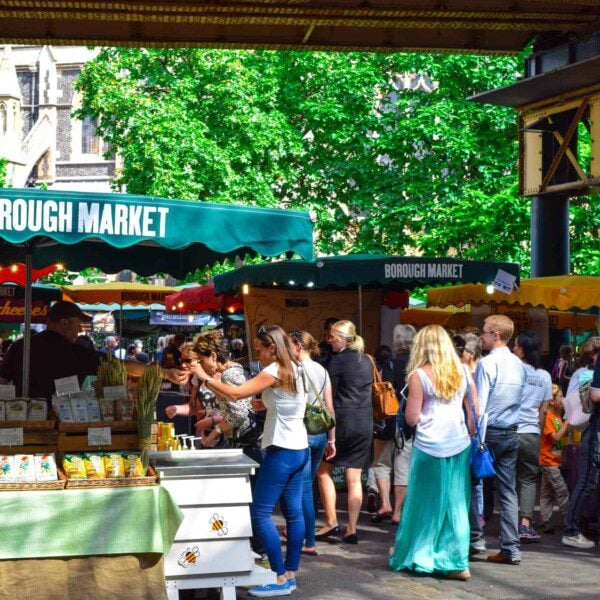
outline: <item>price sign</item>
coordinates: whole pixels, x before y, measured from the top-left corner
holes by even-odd
[[[499,268],[494,281],[492,285],[494,289],[502,292],[507,294],[511,293],[515,285],[516,280],[516,276],[514,276]]]
[[[8,384],[0,384],[0,399],[7,400],[14,399],[16,396],[15,386]]]
[[[80,388],[79,383],[77,376],[69,376],[71,377],[66,377],[55,380],[56,393],[58,397],[59,396],[71,394],[80,392]]]
[[[103,396],[105,400],[112,400],[127,399],[127,392],[125,386],[108,386],[103,388]]]
[[[96,446],[111,445],[112,441],[111,432],[111,427],[100,427],[96,428],[88,428],[88,446]]]
[[[0,429],[0,446],[22,446],[24,442],[23,439],[23,428],[8,428],[6,429]]]

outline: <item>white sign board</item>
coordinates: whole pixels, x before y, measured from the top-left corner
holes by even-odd
[[[5,400],[10,400],[15,398],[16,396],[15,386],[8,384],[0,384],[0,399]]]
[[[118,400],[127,398],[127,392],[125,386],[108,386],[103,388],[103,396],[105,400]]]
[[[7,428],[5,429],[0,429],[0,446],[22,446],[24,442],[23,439],[23,428]]]
[[[79,383],[77,376],[70,376],[55,380],[56,394],[57,396],[61,396],[80,392],[80,388]]]
[[[88,428],[88,446],[96,446],[111,445],[112,441],[111,434],[111,427],[100,427],[96,428]]]
[[[492,285],[494,289],[507,294],[511,293],[515,285],[516,280],[516,276],[512,275],[509,273],[499,268],[494,281]]]

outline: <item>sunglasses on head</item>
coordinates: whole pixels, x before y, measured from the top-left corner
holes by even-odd
[[[271,335],[266,329],[265,326],[261,326],[257,331],[257,335],[259,335],[266,336],[270,341],[269,343],[275,344],[274,338]]]
[[[302,342],[302,332],[297,330],[295,331],[294,331],[290,334],[293,339],[298,343],[301,344]]]

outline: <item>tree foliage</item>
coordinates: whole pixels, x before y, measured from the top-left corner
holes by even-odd
[[[290,207],[316,211],[317,252],[329,254],[347,251],[401,253],[517,261],[527,273],[529,265],[529,200],[518,196],[516,115],[512,110],[466,101],[467,97],[514,81],[521,70],[521,59],[417,54],[363,54],[167,49],[105,49],[86,67],[77,84],[84,97],[79,115],[99,118],[99,132],[124,161],[116,187],[126,186],[127,192],[204,201]],[[589,272],[597,258],[598,223],[585,217],[584,205],[598,214],[597,196],[573,207],[573,268],[578,272]],[[399,90],[396,76],[405,73],[425,74],[439,85],[431,94],[420,90]]]

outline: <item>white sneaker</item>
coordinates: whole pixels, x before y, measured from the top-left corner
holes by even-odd
[[[590,549],[595,547],[595,542],[586,538],[580,533],[575,536],[562,536],[562,544],[565,545],[581,549]]]

